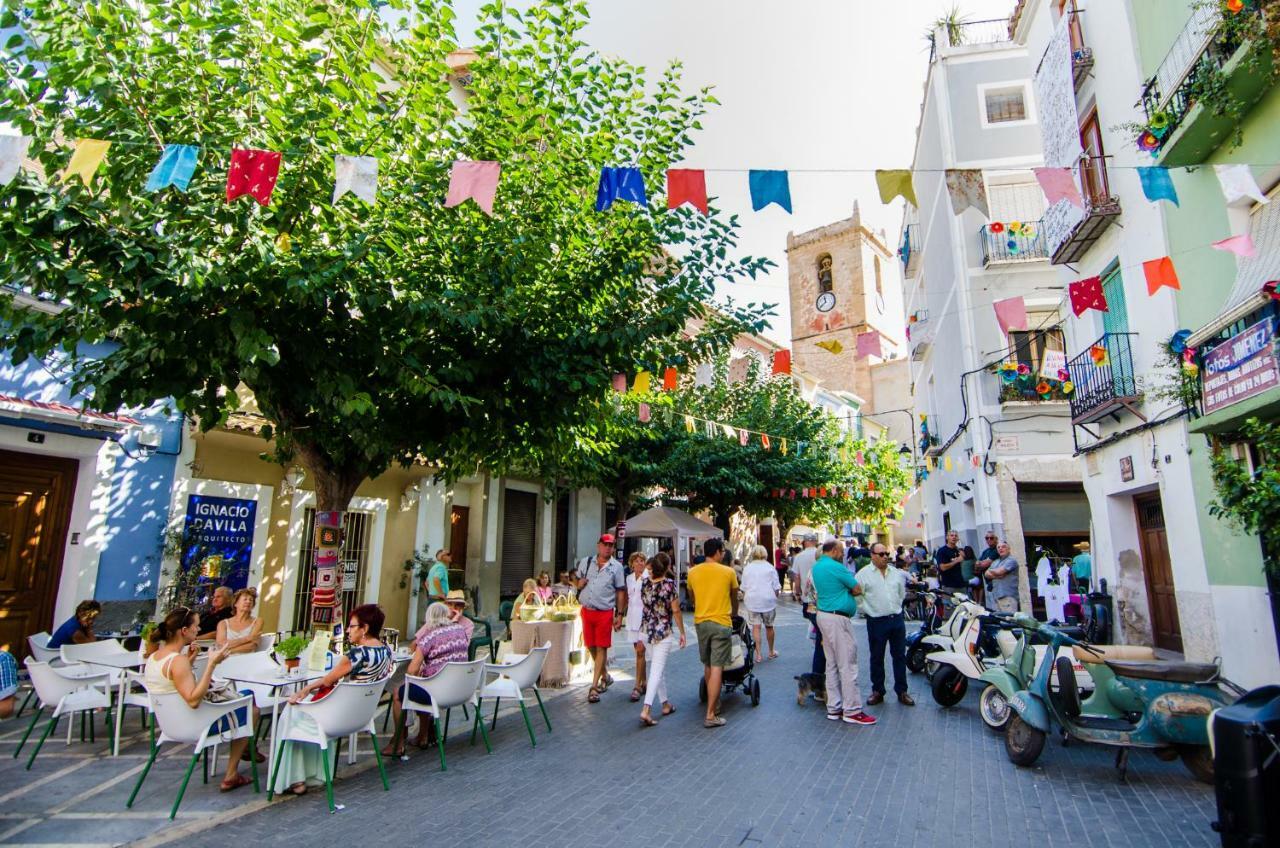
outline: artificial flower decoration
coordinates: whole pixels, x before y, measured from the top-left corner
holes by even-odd
[[[1010,253],[1015,254],[1019,253],[1019,248],[1018,244],[1015,240],[1011,239],[1007,242],[1007,247]]]
[[[1244,5],[1243,0],[1227,0],[1226,5],[1227,10],[1233,14],[1237,14],[1244,9]]]
[[[1158,111],[1151,116],[1148,123],[1148,129],[1158,137],[1162,135],[1168,130],[1170,123],[1170,117],[1167,112],[1162,111]]]
[[[1035,234],[1034,228],[1030,225],[1024,224],[1021,233],[1022,237],[1029,239],[1034,238]]]
[[[997,221],[990,224],[989,228],[991,233],[998,234],[1004,232],[1005,228],[1002,222]]]
[[[1137,140],[1137,145],[1140,150],[1153,153],[1159,150],[1160,144],[1160,140],[1154,133],[1149,130],[1144,130],[1139,136]]]
[[[1182,353],[1184,363],[1190,363],[1194,362],[1195,354],[1196,353],[1195,348],[1190,347],[1186,347]]]
[[[1016,234],[1020,232],[1023,228],[1023,224],[1019,221],[1013,221],[1009,223],[1008,228],[1011,233]]]
[[[1186,343],[1192,332],[1186,329],[1181,329],[1174,333],[1169,342],[1169,348],[1174,353],[1181,354],[1187,347]]]
[[[1050,394],[1052,390],[1050,386],[1047,382],[1042,380],[1036,387],[1036,392],[1041,395]]]
[[[1068,380],[1063,382],[1061,386],[1061,390],[1064,396],[1070,396],[1074,391],[1074,383]]]
[[[1018,363],[1017,370],[1019,375],[1026,375],[1030,374],[1030,366],[1026,363]]]
[[[1002,381],[1007,384],[1011,384],[1015,382],[1018,376],[1016,370],[1002,370],[1001,375]]]
[[[1065,369],[1059,369],[1057,373],[1058,380],[1061,382],[1066,383],[1070,380],[1070,376],[1069,372]]]
[[[1197,375],[1199,370],[1198,366],[1193,362],[1183,362],[1182,368],[1185,374],[1193,377]]]
[[[1101,345],[1093,345],[1090,350],[1090,354],[1092,359],[1096,365],[1101,366],[1107,365],[1109,360],[1107,348]]]

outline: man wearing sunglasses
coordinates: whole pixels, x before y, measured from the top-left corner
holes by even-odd
[[[892,566],[891,552],[885,544],[877,542],[870,547],[871,562],[858,571],[855,579],[862,588],[861,608],[866,619],[871,658],[870,665],[872,692],[866,703],[871,706],[883,703],[886,689],[884,658],[886,646],[889,650],[893,668],[895,692],[900,703],[907,706],[914,706],[914,701],[908,693],[905,647],[906,632],[903,604],[909,580],[907,572]]]

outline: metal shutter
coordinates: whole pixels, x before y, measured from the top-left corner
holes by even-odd
[[[537,494],[510,489],[506,489],[504,514],[503,518],[500,593],[503,597],[519,593],[525,579],[533,577]]]

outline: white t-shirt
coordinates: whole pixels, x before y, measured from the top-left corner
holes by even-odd
[[[793,558],[792,569],[795,573],[797,582],[801,589],[800,597],[802,601],[814,604],[815,600],[812,588],[808,581],[809,575],[817,559],[818,549],[814,547],[804,549]]]
[[[643,583],[650,578],[650,572],[647,567],[639,580],[635,577],[634,573],[629,571],[626,577],[628,600],[628,605],[626,617],[626,626],[629,631],[638,631],[642,629],[643,606],[642,591]]]
[[[771,563],[763,560],[754,560],[745,565],[741,580],[741,586],[747,611],[759,613],[768,612],[776,608],[776,593],[781,589],[776,570]]]

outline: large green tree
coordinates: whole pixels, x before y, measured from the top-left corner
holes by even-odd
[[[56,315],[22,309],[0,294],[0,345],[15,357],[68,355],[75,385],[104,410],[168,397],[208,429],[236,408],[237,386],[250,389],[281,458],[296,456],[312,474],[320,509],[344,509],[362,479],[425,456],[448,475],[529,465],[549,443],[592,443],[594,413],[613,373],[655,356],[704,355],[755,320],[746,311],[713,314],[709,332],[682,342],[679,334],[721,283],[759,270],[762,261],[735,257],[734,222],[718,212],[666,211],[659,180],[686,148],[712,98],[707,91],[683,93],[677,66],[650,80],[642,68],[591,52],[579,36],[588,19],[584,3],[542,0],[523,12],[499,2],[484,7],[464,114],[459,115],[444,59],[459,44],[446,0],[358,3],[335,0],[101,0],[6,0],[5,26],[20,22],[31,38],[6,47],[0,120],[34,137],[32,168],[0,192],[0,258],[10,287],[66,306]],[[279,150],[284,163],[270,205],[223,198],[231,148]],[[443,208],[451,162],[458,158],[501,161],[502,175],[492,218],[473,205]],[[601,166],[640,165],[647,179],[651,205],[592,209]],[[144,191],[148,173],[169,143],[200,145],[199,165],[189,190]],[[376,205],[349,195],[333,201],[335,154],[376,156],[381,180]],[[57,178],[78,138],[110,140],[112,146],[90,187]],[[79,357],[78,344],[110,340],[115,352],[99,360]]]

